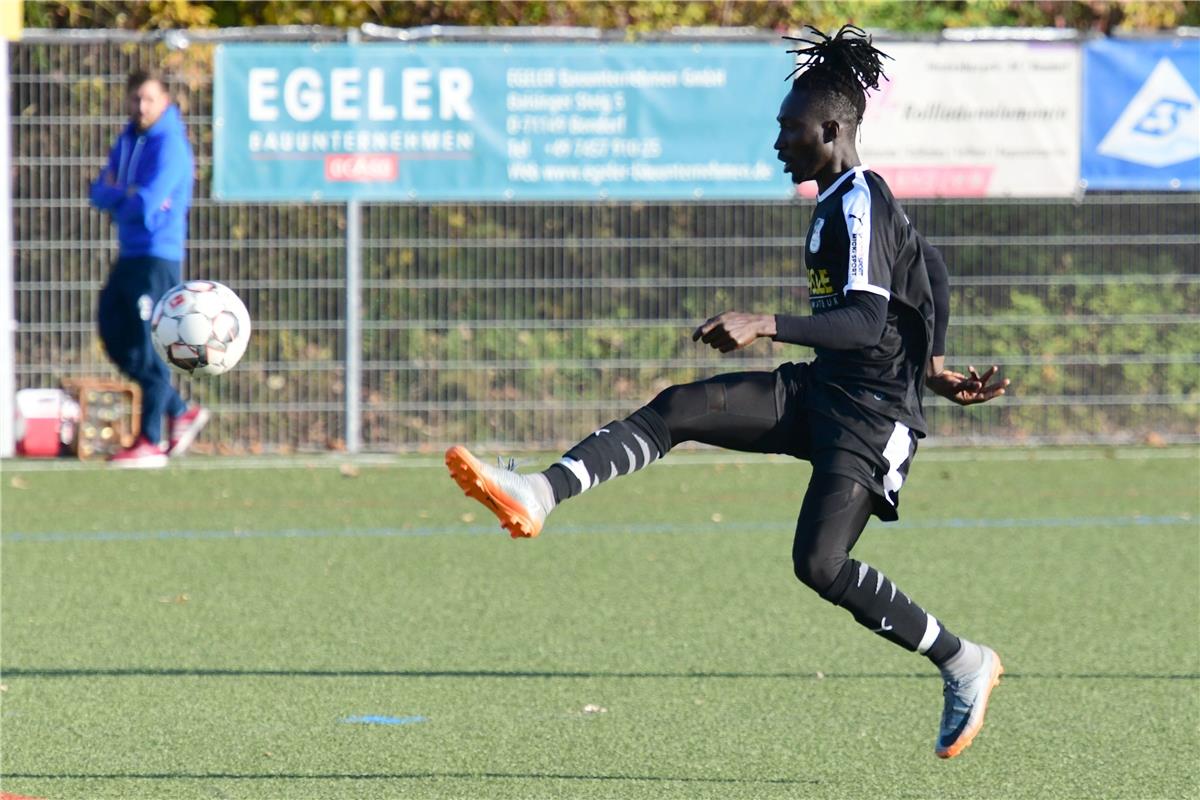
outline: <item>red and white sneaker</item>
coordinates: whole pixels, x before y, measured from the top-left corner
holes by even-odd
[[[182,414],[169,420],[169,431],[167,455],[171,457],[180,456],[187,452],[198,434],[210,419],[210,412],[201,406],[194,405]]]
[[[113,467],[131,469],[149,469],[166,467],[168,460],[168,456],[161,446],[151,442],[143,436],[139,436],[132,446],[112,455],[108,461]]]

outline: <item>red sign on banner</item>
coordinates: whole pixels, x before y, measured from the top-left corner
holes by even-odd
[[[399,174],[398,158],[393,154],[346,154],[327,156],[324,161],[325,179],[332,182],[351,182],[358,183],[395,181]]]
[[[955,197],[968,198],[989,196],[989,188],[995,169],[995,165],[890,166],[886,165],[873,165],[872,169],[884,178],[896,197]]]
[[[922,198],[943,197],[976,198],[992,196],[990,189],[996,170],[995,165],[934,165],[926,166],[896,165],[867,163],[862,165],[881,176],[897,198]],[[811,199],[817,196],[817,184],[813,181],[796,186],[796,196]]]

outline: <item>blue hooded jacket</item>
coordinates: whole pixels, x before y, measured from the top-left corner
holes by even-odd
[[[119,136],[110,153],[107,166],[91,187],[90,197],[92,205],[111,214],[118,227],[119,258],[149,256],[182,262],[193,184],[194,158],[178,108],[172,103],[147,131],[141,132],[132,121]]]

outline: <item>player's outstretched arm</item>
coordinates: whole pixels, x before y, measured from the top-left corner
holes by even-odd
[[[732,311],[728,311],[708,319],[694,330],[692,336],[693,341],[701,341],[724,353],[745,347],[760,337],[773,337],[776,333],[775,316]]]
[[[917,231],[916,236],[923,254],[931,287],[935,312],[932,348],[934,354],[926,368],[926,386],[937,394],[963,406],[985,402],[1004,394],[1010,381],[1005,379],[992,382],[999,369],[994,365],[981,376],[970,366],[968,376],[944,368],[945,343],[949,317],[949,279],[948,270],[941,253]]]
[[[707,320],[693,331],[693,341],[700,341],[724,353],[745,347],[760,337],[771,338],[777,342],[834,349],[856,349],[871,346],[882,338],[886,321],[887,299],[871,292],[852,290],[847,292],[844,306],[821,314],[805,316],[751,314],[734,311],[725,312]]]
[[[944,356],[934,356],[928,366],[926,376],[926,386],[939,395],[959,405],[964,406],[986,402],[1004,394],[1010,382],[1008,378],[993,380],[998,374],[998,367],[994,365],[980,375],[973,366],[969,366],[967,375],[944,368]]]

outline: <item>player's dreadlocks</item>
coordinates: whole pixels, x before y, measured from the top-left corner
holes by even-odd
[[[856,125],[861,121],[866,105],[866,89],[879,89],[879,80],[886,77],[882,68],[882,59],[891,57],[871,45],[873,39],[857,26],[843,25],[832,38],[813,26],[806,26],[816,38],[784,37],[808,46],[786,51],[798,55],[796,68],[786,77],[795,77],[793,88],[828,96],[835,109]]]

